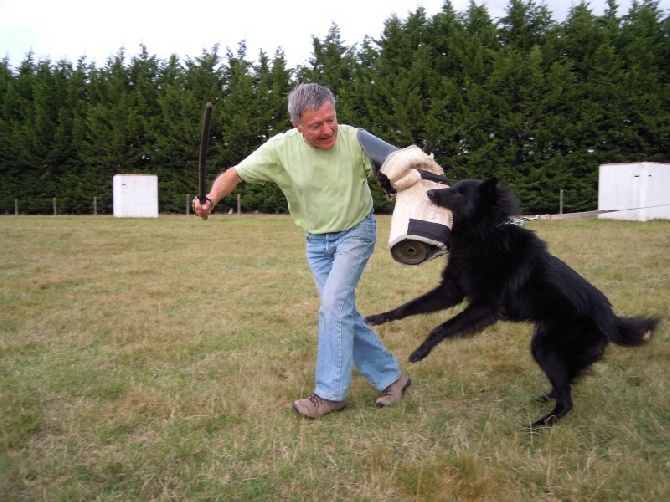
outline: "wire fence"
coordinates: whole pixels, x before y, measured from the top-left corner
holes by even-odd
[[[80,198],[34,198],[14,199],[12,204],[5,203],[0,209],[0,214],[9,215],[94,215],[114,215],[114,209],[113,199],[109,197],[102,197],[94,196],[90,199]],[[188,215],[192,214],[192,201],[195,196],[191,194],[184,194],[183,198],[179,201],[159,201],[159,213],[164,214],[183,214]],[[229,214],[242,214],[242,197],[238,193],[236,207],[217,207],[217,212],[225,212]]]

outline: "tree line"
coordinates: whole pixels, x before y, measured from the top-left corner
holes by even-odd
[[[564,22],[556,22],[544,3],[531,0],[509,0],[505,16],[494,21],[485,7],[472,3],[460,13],[446,0],[441,11],[430,17],[421,6],[405,18],[389,17],[378,40],[368,36],[350,47],[343,43],[335,23],[324,38],[312,38],[312,54],[307,64],[290,69],[280,46],[271,58],[264,50],[250,60],[243,40],[234,51],[213,46],[198,57],[159,59],[141,45],[138,55],[128,58],[122,48],[101,67],[82,56],[77,62],[37,60],[30,54],[14,69],[6,57],[0,65],[0,214],[13,214],[17,198],[23,214],[52,213],[52,199],[57,196],[60,213],[91,214],[95,195],[98,213],[112,213],[112,179],[115,174],[157,174],[160,213],[184,213],[185,194],[195,194],[201,123],[206,101],[214,102],[208,157],[210,183],[220,171],[239,162],[272,135],[288,130],[287,93],[300,81],[315,81],[329,86],[337,97],[338,122],[362,127],[399,148],[414,144],[433,154],[451,180],[496,176],[518,196],[525,214],[557,213],[561,189],[565,212],[595,209],[597,202],[598,165],[605,163],[670,160],[670,18],[660,9],[658,0],[635,0],[626,14],[611,0],[603,15],[595,15],[585,1],[571,8]],[[276,186],[243,184],[216,208],[221,212],[236,207],[236,195],[241,192],[243,211],[286,213],[286,201]],[[393,206],[371,179],[377,212],[390,212]]]

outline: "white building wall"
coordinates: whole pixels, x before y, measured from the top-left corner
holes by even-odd
[[[598,210],[608,210],[613,212],[601,214],[598,218],[646,221],[652,219],[670,219],[670,164],[643,162],[623,164],[602,164],[599,169]]]
[[[113,177],[113,213],[115,217],[158,217],[158,179],[156,175],[138,175],[120,174]]]

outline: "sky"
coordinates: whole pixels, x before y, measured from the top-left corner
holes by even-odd
[[[380,38],[385,23],[393,14],[404,20],[421,5],[430,17],[440,11],[445,0],[340,0],[325,2],[310,0],[292,0],[288,2],[265,0],[189,0],[173,4],[164,0],[115,0],[111,3],[92,0],[0,0],[0,58],[8,58],[10,66],[16,68],[31,51],[35,60],[68,61],[73,63],[85,56],[87,61],[102,66],[122,48],[128,58],[139,53],[141,44],[146,47],[148,54],[166,60],[174,53],[182,60],[198,57],[218,44],[222,56],[228,47],[236,54],[240,42],[245,40],[247,47],[246,60],[254,61],[262,49],[271,59],[279,46],[283,49],[289,68],[308,63],[312,48],[312,36],[323,40],[334,22],[339,27],[341,40],[344,45],[350,46],[363,41],[364,37]],[[563,21],[571,6],[578,4],[580,0],[544,0],[555,21]],[[505,15],[509,0],[475,0],[476,5],[485,5],[492,18],[497,19]],[[607,4],[606,0],[588,0],[594,14],[603,14]],[[456,12],[466,12],[470,0],[451,0]],[[620,15],[627,13],[633,0],[618,0]],[[670,0],[660,0],[660,8],[670,14]]]

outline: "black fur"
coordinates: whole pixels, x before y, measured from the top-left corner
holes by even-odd
[[[622,318],[615,315],[606,296],[563,262],[549,253],[544,242],[532,232],[520,226],[511,224],[510,217],[518,213],[518,204],[510,192],[492,178],[486,181],[464,180],[450,188],[429,190],[428,196],[432,202],[452,211],[454,219],[448,262],[439,285],[423,295],[390,311],[367,317],[368,323],[376,325],[418,314],[440,311],[456,305],[467,299],[469,304],[463,311],[432,330],[425,340],[410,356],[411,363],[422,360],[445,338],[473,335],[500,320],[533,322],[535,327],[531,343],[532,355],[551,382],[551,391],[540,398],[544,401],[555,399],[555,408],[530,426],[534,428],[552,425],[572,409],[571,384],[595,362],[601,359],[609,342],[627,346],[641,345],[651,337],[660,319],[638,317]]]

